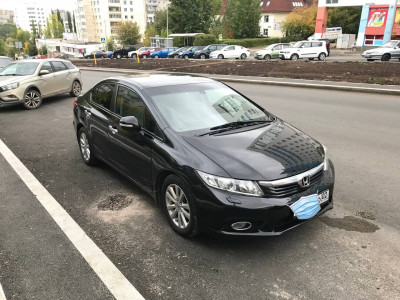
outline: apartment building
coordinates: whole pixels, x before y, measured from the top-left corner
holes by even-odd
[[[43,30],[46,26],[46,19],[51,12],[50,8],[46,7],[42,5],[42,1],[34,0],[21,0],[23,1],[18,1],[15,7],[14,12],[14,21],[17,26],[32,33],[32,29],[31,25],[33,20],[37,30],[39,23]]]
[[[0,10],[0,24],[9,22],[13,22],[14,18],[14,11],[10,10]]]
[[[93,42],[98,42],[103,37],[109,37],[115,34],[115,26],[122,21],[129,21],[136,22],[140,29],[140,33],[144,35],[148,20],[148,7],[152,7],[151,3],[155,0],[76,0],[75,20],[76,22],[78,40]]]

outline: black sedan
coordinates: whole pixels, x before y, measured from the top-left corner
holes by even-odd
[[[97,59],[98,58],[103,58],[107,57],[107,56],[106,52],[105,52],[101,50],[98,50],[94,51],[88,54],[85,54],[84,58],[85,57],[87,59],[93,59],[95,55]]]
[[[114,77],[102,81],[74,102],[74,126],[82,157],[86,164],[93,165],[100,160],[117,170],[154,197],[165,213],[173,229],[178,233],[187,237],[193,236],[202,231],[210,231],[230,235],[278,235],[324,213],[333,207],[334,168],[323,145],[270,113],[243,95],[224,84],[207,78],[177,75],[151,75],[138,77]]]

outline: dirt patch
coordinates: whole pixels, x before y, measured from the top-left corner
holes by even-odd
[[[209,74],[248,76],[286,78],[316,80],[348,82],[391,85],[400,85],[400,65],[396,63],[339,62],[279,61],[233,60],[195,60],[173,59],[144,59],[139,63],[132,59],[110,60],[112,59],[99,59],[96,67],[103,68],[130,69],[135,70],[153,70],[171,72],[196,73]],[[73,63],[78,66],[95,67],[93,60],[74,60]]]
[[[371,220],[375,220],[375,219],[374,215],[370,212],[364,211],[356,211],[355,215],[358,216],[362,217],[362,218]]]
[[[343,218],[332,218],[324,216],[320,218],[321,221],[327,225],[331,227],[347,230],[345,231],[354,231],[362,233],[372,233],[380,229],[378,226],[372,223],[365,220],[361,219],[351,216],[346,216],[342,219]]]
[[[97,209],[105,211],[107,210],[116,211],[121,210],[127,207],[132,203],[132,199],[127,196],[127,195],[120,194],[116,194],[114,195],[110,195],[108,196],[102,201],[97,205]]]

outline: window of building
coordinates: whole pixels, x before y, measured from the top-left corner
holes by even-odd
[[[269,15],[265,15],[267,16],[264,16],[264,23],[268,23],[269,21]]]
[[[268,29],[263,29],[263,34],[264,36],[268,36]]]

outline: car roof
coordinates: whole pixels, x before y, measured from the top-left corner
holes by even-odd
[[[149,88],[165,86],[172,86],[190,84],[202,83],[206,83],[217,82],[209,78],[184,74],[170,74],[148,74],[132,75],[111,77],[104,80],[115,80],[128,85],[132,85],[140,89],[144,89]]]

